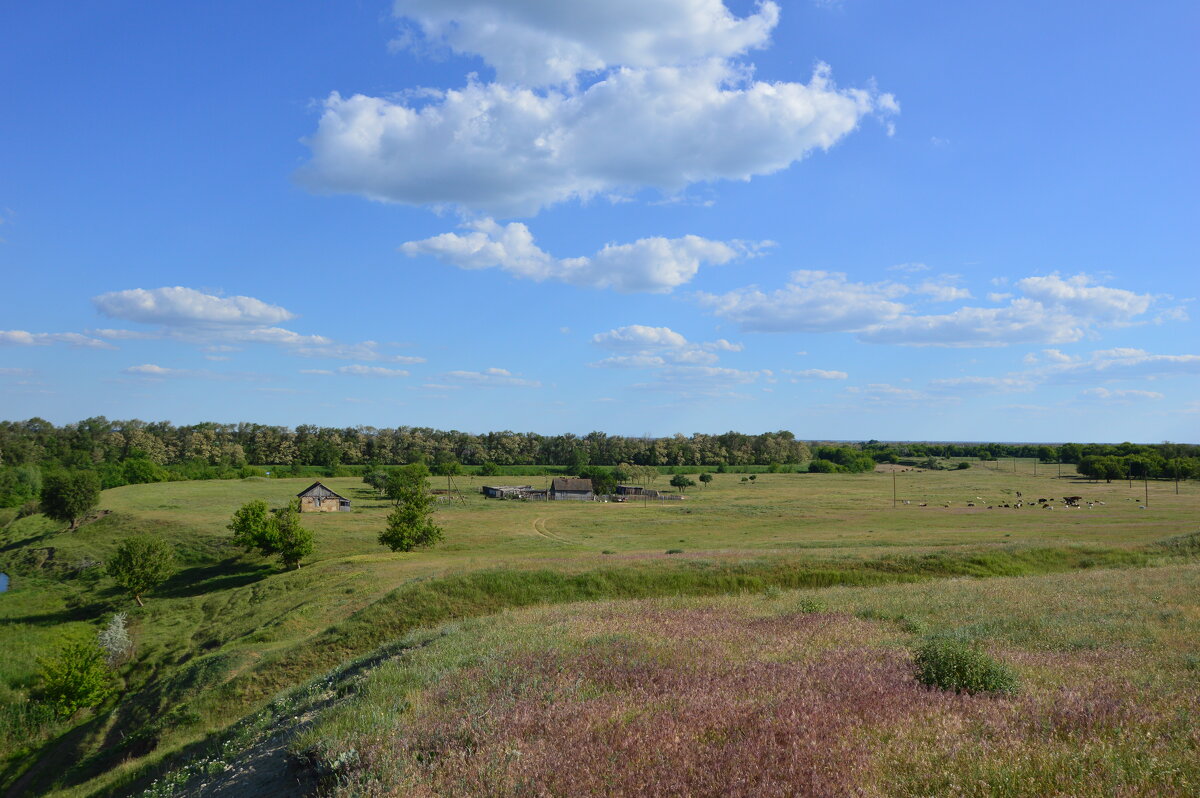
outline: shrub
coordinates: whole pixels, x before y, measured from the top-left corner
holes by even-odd
[[[99,704],[113,692],[111,675],[105,663],[105,654],[95,641],[83,643],[71,643],[66,646],[53,658],[40,661],[42,686],[41,693],[44,700],[60,718],[70,717],[80,709],[93,707]]]
[[[802,613],[819,613],[826,611],[826,606],[824,602],[816,598],[806,597],[799,601],[797,607],[798,611]]]
[[[958,462],[957,470],[965,470],[971,467],[970,463],[966,461]]]
[[[98,634],[98,643],[105,653],[106,663],[110,668],[118,666],[127,659],[132,652],[133,644],[127,629],[127,614],[123,612],[118,612],[113,615],[105,629]]]
[[[668,549],[665,554],[679,554],[684,553],[684,550],[680,549]]]
[[[992,658],[977,645],[953,637],[939,636],[926,639],[915,652],[916,676],[921,683],[947,690],[970,693],[1016,693],[1018,681],[1015,672],[1005,665]]]

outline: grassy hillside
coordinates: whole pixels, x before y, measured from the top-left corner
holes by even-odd
[[[37,515],[7,524],[0,542],[1,570],[12,574],[12,590],[0,596],[0,675],[8,708],[0,735],[5,754],[4,786],[33,794],[56,787],[64,794],[123,793],[144,767],[225,727],[285,689],[419,627],[531,604],[611,597],[762,591],[770,586],[865,585],[945,576],[1041,573],[1081,567],[1146,564],[1156,556],[1153,541],[1194,530],[1196,487],[1153,486],[1149,509],[1140,510],[1140,486],[1083,482],[978,468],[951,472],[906,471],[897,475],[898,494],[913,503],[892,509],[892,475],[761,474],[752,482],[727,473],[678,502],[607,504],[537,503],[487,501],[474,492],[484,479],[458,478],[466,500],[439,508],[447,542],[430,551],[394,555],[375,542],[388,508],[355,479],[329,479],[326,484],[354,500],[354,513],[303,516],[316,538],[317,554],[291,573],[227,547],[225,524],[239,504],[258,497],[279,505],[308,484],[307,480],[247,480],[137,485],[106,491],[100,508],[108,513],[70,534]],[[123,694],[70,727],[41,722],[24,710],[37,670],[36,661],[66,640],[89,638],[117,608],[130,612],[138,653],[120,672]],[[108,557],[121,537],[143,530],[161,534],[176,546],[184,568],[139,609],[88,564]],[[1030,498],[1080,494],[1105,504],[1079,510],[985,509],[986,504],[1012,503],[1018,490]]]

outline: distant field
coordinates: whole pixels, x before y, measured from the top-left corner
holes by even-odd
[[[129,610],[138,644],[138,659],[122,673],[132,698],[105,722],[90,722],[42,751],[40,737],[16,721],[0,726],[0,744],[9,752],[1,783],[10,784],[34,758],[41,762],[23,784],[59,784],[74,796],[132,777],[140,765],[241,717],[271,695],[416,626],[534,603],[594,598],[757,589],[754,585],[860,584],[961,574],[1036,573],[1100,564],[1143,563],[1154,541],[1195,531],[1200,486],[1151,483],[1147,510],[1141,485],[1090,483],[1026,462],[1001,461],[953,471],[900,470],[896,475],[897,507],[892,506],[893,475],[886,471],[859,475],[761,474],[718,474],[708,488],[689,488],[684,501],[611,503],[486,501],[478,487],[506,479],[456,477],[464,501],[438,507],[447,540],[432,550],[394,555],[375,541],[390,507],[356,478],[322,478],[322,482],[354,500],[352,513],[304,515],[316,538],[316,552],[299,571],[288,572],[228,547],[225,523],[240,504],[258,498],[280,506],[312,479],[261,479],[138,484],[104,492],[101,509],[111,512],[71,534],[37,516],[8,524],[0,538],[0,569],[12,574],[12,591],[0,595],[0,701],[19,702],[34,680],[37,659],[65,640],[89,638],[114,609]],[[159,533],[177,545],[184,569],[139,610],[93,569],[75,573],[73,566],[109,556],[120,537],[137,532]],[[1018,490],[1028,499],[1082,495],[1093,509],[989,509],[987,505],[1013,504]],[[144,751],[125,732],[150,725]],[[545,488],[550,477],[528,477],[513,481]],[[670,490],[663,476],[654,487]]]

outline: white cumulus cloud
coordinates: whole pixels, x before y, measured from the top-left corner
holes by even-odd
[[[35,333],[22,330],[0,330],[0,345],[33,346],[47,346],[58,343],[81,348],[114,349],[115,347],[104,341],[77,333]]]
[[[333,92],[326,100],[316,131],[305,141],[312,152],[298,179],[315,191],[358,194],[374,200],[416,205],[451,204],[500,216],[531,216],[544,207],[573,199],[586,200],[596,196],[626,197],[646,187],[671,196],[696,183],[748,179],[781,171],[816,150],[827,150],[857,128],[864,115],[897,112],[895,99],[868,89],[838,89],[827,66],[821,64],[807,83],[754,81],[750,70],[719,58],[678,66],[614,69],[584,88],[564,87],[541,92],[508,84],[471,82],[457,90],[427,92],[409,101]]]
[[[591,340],[594,345],[620,353],[589,365],[599,367],[646,368],[662,367],[669,364],[684,365],[710,365],[716,363],[720,357],[715,352],[737,352],[742,350],[742,345],[732,343],[725,339],[709,342],[696,343],[688,341],[685,336],[669,328],[643,325],[628,325],[593,335]]]
[[[783,370],[783,373],[793,377],[808,379],[841,380],[848,379],[848,373],[843,371],[819,369],[792,370]]]
[[[539,381],[525,379],[505,369],[492,367],[481,372],[477,371],[458,370],[446,372],[445,376],[452,381],[482,387],[520,387],[537,388],[542,386]]]
[[[730,57],[766,45],[780,14],[776,2],[760,2],[756,13],[738,19],[718,0],[606,0],[602,2],[566,2],[551,0],[395,0],[393,14],[414,25],[420,41],[410,27],[395,43],[397,47],[443,45],[460,54],[478,54],[495,69],[498,81],[534,86],[571,81],[579,72],[593,72],[617,65],[647,68],[684,63],[698,59]]]
[[[295,315],[283,308],[246,296],[221,297],[180,286],[151,289],[132,289],[106,293],[93,298],[93,302],[98,311],[108,317],[144,323],[171,326],[204,325],[269,325],[292,319]]]
[[[702,264],[724,264],[761,246],[714,241],[691,235],[673,239],[659,237],[647,238],[628,244],[609,244],[590,257],[556,258],[538,247],[528,227],[519,221],[502,225],[489,218],[467,222],[468,234],[446,233],[423,240],[406,242],[399,250],[410,257],[426,255],[462,269],[499,268],[516,277],[538,281],[553,280],[590,288],[610,288],[623,293],[643,292],[665,293],[693,279]]]
[[[1101,387],[1083,390],[1083,395],[1103,400],[1132,400],[1137,399],[1156,400],[1164,398],[1164,394],[1158,392],[1132,389],[1109,389]]]
[[[870,284],[849,281],[844,273],[802,270],[791,273],[789,283],[783,288],[767,293],[755,287],[740,289],[721,295],[700,293],[696,296],[701,305],[710,309],[718,316],[739,323],[746,331],[767,332],[827,332],[860,330],[877,323],[897,318],[905,309],[904,305],[893,300],[909,290],[890,282]]]
[[[409,372],[405,370],[395,369],[377,366],[369,366],[358,364],[339,367],[336,371],[341,374],[370,377],[404,377],[409,376]]]

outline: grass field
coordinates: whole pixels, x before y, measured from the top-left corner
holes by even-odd
[[[438,507],[447,541],[432,550],[394,555],[375,541],[389,507],[355,478],[321,480],[354,500],[354,513],[303,516],[316,537],[316,554],[294,572],[228,548],[224,526],[239,504],[257,498],[281,505],[310,481],[263,479],[135,485],[104,492],[101,508],[109,513],[70,534],[38,516],[9,523],[0,539],[1,569],[12,575],[11,591],[0,595],[0,668],[6,705],[20,709],[36,677],[36,660],[67,640],[90,637],[116,608],[130,612],[138,655],[120,674],[125,695],[71,728],[35,723],[13,710],[0,731],[6,754],[3,784],[30,792],[124,794],[167,754],[197,745],[287,688],[419,628],[533,604],[616,597],[700,595],[844,584],[866,591],[901,590],[883,584],[964,575],[1034,574],[1106,566],[1158,564],[1164,558],[1154,542],[1197,530],[1198,485],[1151,484],[1147,509],[1141,485],[1089,483],[1022,468],[1012,474],[1008,461],[959,471],[903,471],[896,474],[897,496],[912,503],[893,508],[891,473],[855,475],[760,474],[751,482],[736,474],[718,474],[710,487],[690,489],[684,501],[575,504],[484,500],[476,491],[497,478],[461,477],[456,480],[465,500]],[[183,568],[139,609],[85,562],[104,560],[122,536],[147,530],[176,544]],[[1081,495],[1097,504],[1092,509],[986,509],[987,505],[1013,504],[1018,490],[1031,499]],[[548,477],[527,477],[519,481],[540,486]]]

